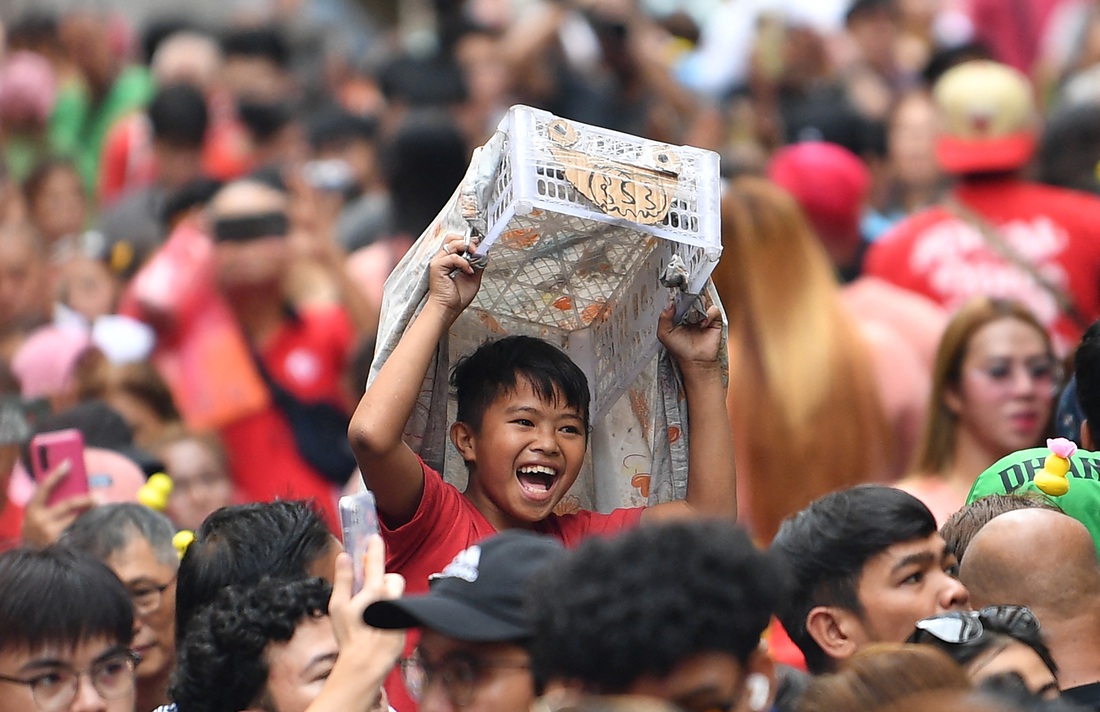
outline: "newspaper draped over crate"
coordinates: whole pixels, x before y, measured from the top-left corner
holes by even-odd
[[[486,341],[517,333],[540,337],[562,348],[587,374],[592,392],[592,429],[590,452],[579,478],[557,510],[564,513],[579,508],[604,510],[680,499],[686,494],[688,429],[687,407],[678,368],[656,338],[657,317],[670,300],[676,301],[676,319],[699,319],[709,304],[721,305],[708,277],[721,252],[719,217],[720,191],[717,154],[693,148],[672,146],[556,118],[545,111],[513,106],[492,139],[474,152],[468,171],[452,198],[396,267],[386,283],[376,353],[368,381],[372,381],[426,301],[429,263],[450,232],[481,240],[470,260],[485,271],[479,294],[453,325],[436,353],[404,435],[407,443],[450,482],[464,488],[467,471],[447,435],[456,410],[447,380],[452,363]],[[726,367],[726,331],[723,327],[721,362]]]

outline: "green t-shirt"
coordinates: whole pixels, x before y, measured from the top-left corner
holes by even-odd
[[[60,89],[49,121],[48,144],[53,154],[73,159],[89,194],[94,194],[100,157],[106,136],[112,125],[123,116],[146,105],[152,96],[154,88],[153,80],[146,67],[132,66],[122,70],[101,102],[94,106],[87,87],[77,82],[70,82]]]

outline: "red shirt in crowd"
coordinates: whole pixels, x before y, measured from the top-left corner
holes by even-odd
[[[1017,254],[1026,258],[1048,280],[1070,296],[1081,317],[1081,324],[1062,312],[1055,297],[1022,268],[991,247],[980,231],[944,207],[932,207],[900,223],[870,248],[864,266],[864,272],[927,296],[952,311],[974,295],[1012,298],[1026,305],[1049,330],[1059,353],[1066,353],[1078,343],[1083,327],[1100,316],[1100,199],[1087,194],[1007,178],[963,183],[954,192],[956,199],[990,223]]]
[[[299,454],[287,417],[273,403],[262,411],[245,417],[222,428],[220,432],[228,454],[232,478],[245,500],[266,501],[276,498],[302,498],[315,500],[333,531],[340,531],[335,505],[338,490],[325,477],[315,471]],[[260,352],[260,357],[271,378],[303,402],[328,402],[342,407],[341,380],[354,337],[353,328],[345,311],[337,306],[304,310],[288,318]]]

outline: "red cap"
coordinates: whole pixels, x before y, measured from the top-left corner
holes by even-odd
[[[860,218],[871,184],[870,173],[864,164],[855,154],[839,145],[826,142],[804,142],[787,146],[776,152],[768,165],[768,177],[795,198],[824,241],[858,238]]]

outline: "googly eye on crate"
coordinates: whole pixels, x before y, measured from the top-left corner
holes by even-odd
[[[593,393],[592,414],[596,420],[622,395],[657,350],[656,324],[671,295],[677,302],[677,319],[693,307],[721,254],[719,158],[714,152],[686,146],[674,146],[564,119],[527,106],[513,106],[498,127],[505,138],[498,171],[487,193],[487,230],[477,251],[490,257],[477,298],[451,329],[451,356],[468,353],[490,337],[519,333],[539,336],[561,347],[587,372]],[[662,279],[671,264],[678,270],[678,280]]]

